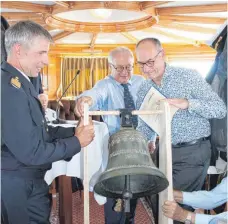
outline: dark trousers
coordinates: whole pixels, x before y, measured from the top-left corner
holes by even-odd
[[[201,190],[205,180],[210,163],[211,151],[211,146],[209,140],[205,140],[207,141],[202,141],[198,143],[191,146],[182,147],[178,148],[172,148],[173,172],[173,185],[174,189],[189,192]],[[154,195],[150,197],[151,205],[155,218],[157,224],[158,224],[158,209],[162,209],[158,207],[158,195]],[[183,207],[188,210],[193,210],[189,207],[185,206]],[[174,221],[174,224],[179,224],[180,222]]]
[[[116,200],[115,199],[107,198],[107,201],[104,206],[105,222],[105,224],[125,224],[126,217],[124,212],[115,212],[113,209]],[[129,218],[130,224],[134,224],[134,219],[137,202],[137,199],[132,199],[130,202],[130,216]]]
[[[19,177],[14,177],[6,175],[2,172],[1,181],[1,201],[2,211],[1,218],[3,224],[49,224],[50,208],[50,202],[48,194],[49,188],[44,179],[26,179]]]

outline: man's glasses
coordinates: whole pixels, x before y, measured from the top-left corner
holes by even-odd
[[[137,62],[137,66],[141,68],[142,69],[143,69],[145,65],[150,68],[154,67],[154,62],[155,64],[156,59],[160,52],[162,52],[162,50],[158,52],[156,56],[152,59],[150,59],[146,62],[145,63],[141,62]]]
[[[125,68],[128,72],[131,72],[133,70],[133,66],[132,65],[122,66],[115,66],[112,64],[111,64],[116,71],[120,73],[124,71]]]

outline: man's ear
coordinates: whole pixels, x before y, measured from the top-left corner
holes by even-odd
[[[165,53],[164,48],[161,52],[162,59],[163,58],[165,58]]]
[[[109,69],[109,73],[113,72],[112,71],[112,67],[111,64],[109,64],[108,69]]]
[[[17,56],[21,56],[21,52],[22,48],[21,49],[21,44],[17,43],[15,45],[14,43],[13,49],[15,52]]]

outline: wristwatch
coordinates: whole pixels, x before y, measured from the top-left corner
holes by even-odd
[[[187,224],[192,224],[192,217],[190,212],[189,211],[186,219],[184,223]]]

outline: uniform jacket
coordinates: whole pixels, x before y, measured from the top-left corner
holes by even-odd
[[[1,135],[1,150],[2,170],[17,170],[26,168],[46,170],[51,168],[51,163],[63,159],[68,159],[77,153],[80,152],[81,148],[79,140],[74,135],[74,128],[51,127],[47,126],[41,104],[37,97],[37,93],[35,90],[33,85],[15,68],[6,62],[1,63]]]

